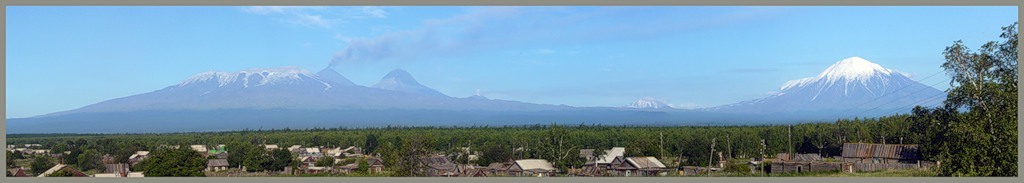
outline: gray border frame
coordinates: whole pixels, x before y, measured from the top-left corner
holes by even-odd
[[[802,6],[815,5],[847,5],[860,6],[883,5],[887,6],[920,5],[930,5],[951,6],[956,5],[979,6],[1018,6],[1018,21],[1022,17],[1020,13],[1024,9],[1023,2],[1016,0],[864,0],[857,1],[837,0],[694,0],[681,1],[667,0],[528,0],[506,1],[454,0],[351,0],[343,2],[333,2],[329,0],[294,0],[290,1],[266,0],[151,0],[144,1],[134,0],[7,0],[0,3],[3,7],[0,11],[0,18],[3,23],[1,32],[4,36],[0,40],[5,43],[0,53],[4,55],[2,68],[6,71],[6,6],[68,5],[206,5],[694,5],[698,6],[711,5],[794,5]],[[269,177],[237,178],[191,178],[177,177],[159,178],[155,177],[106,179],[102,178],[12,178],[0,177],[0,182],[163,182],[171,183],[190,182],[415,182],[419,183],[438,182],[609,182],[782,182],[962,182],[1024,182],[1021,176],[1024,172],[1019,166],[1023,161],[1018,158],[1018,177],[978,177],[962,178],[940,177],[904,178],[841,178],[819,177],[774,177],[768,178],[754,177],[620,177],[532,178],[528,177],[474,178],[393,177],[382,178],[378,177],[299,177],[291,178]],[[1,130],[0,142],[6,143],[6,118],[0,121]],[[1022,128],[1018,118],[1018,143],[1024,140],[1019,134]],[[6,94],[6,73],[2,82],[3,93]],[[1018,157],[1024,150],[1018,144]],[[1024,110],[1018,109],[1017,116],[1024,114]],[[6,96],[2,100],[6,104]],[[0,111],[5,116],[6,111]],[[0,158],[6,158],[4,153]],[[1018,81],[1018,85],[1024,82]]]

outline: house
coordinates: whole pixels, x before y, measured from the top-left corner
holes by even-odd
[[[269,144],[271,145],[264,145],[266,150],[269,151],[271,151],[279,149],[278,145],[274,144]]]
[[[420,163],[421,165],[418,171],[424,175],[434,177],[440,176],[443,177],[449,177],[458,176],[457,167],[447,156],[439,155],[434,156],[420,158]]]
[[[230,166],[227,160],[228,159],[209,159],[208,162],[207,166],[206,171],[219,171],[226,170],[231,167]]]
[[[137,151],[137,152],[129,157],[129,163],[132,167],[133,166],[137,165],[137,163],[147,158],[148,158],[149,151]]]
[[[593,161],[595,157],[593,156],[594,149],[580,149],[579,158],[583,158],[586,161]]]
[[[615,171],[615,175],[622,176],[658,176],[667,171],[666,166],[656,158],[648,156],[649,157],[632,157],[624,158],[623,161],[614,167]]]
[[[361,150],[362,149],[354,146],[350,146],[350,147],[343,149],[340,150],[341,154],[340,156],[343,156],[349,158],[358,157],[362,157],[363,155]]]
[[[513,164],[514,164],[513,160],[508,162],[504,163],[499,162],[491,163],[487,168],[489,174],[495,176],[508,176],[507,172],[509,167]]]
[[[368,173],[383,173],[384,164],[383,163],[381,158],[369,158],[367,159],[368,169]]]
[[[300,156],[313,157],[316,159],[318,159],[323,156],[319,148],[305,148],[305,150],[301,151]]]
[[[592,161],[586,162],[579,173],[579,175],[584,176],[593,176],[608,175],[613,174],[614,166],[622,163],[623,159],[621,159],[625,152],[625,147],[614,147],[609,150],[605,150],[603,155],[595,157]]]
[[[39,175],[36,177],[46,177],[52,174],[62,170],[71,173],[73,177],[87,177],[89,176],[79,170],[64,164],[57,164]]]
[[[311,174],[315,174],[329,172],[333,169],[331,167],[327,167],[309,166],[311,167],[306,167],[304,170],[306,171],[303,173]]]
[[[42,145],[40,144],[25,144],[24,147],[29,148],[35,148],[42,147]]]
[[[913,169],[917,168],[926,169],[934,165],[934,162],[922,161],[918,146],[913,144],[906,145],[902,144],[884,144],[862,143],[845,143],[843,147],[842,156],[844,162],[852,163],[849,168],[843,170],[848,172],[859,171],[875,171],[889,169]]]
[[[196,151],[203,155],[205,157],[209,155],[209,153],[207,147],[204,145],[190,145],[190,147],[191,149]]]
[[[458,176],[462,177],[488,177],[488,171],[487,167],[475,167],[477,168],[466,169]]]
[[[24,168],[19,167],[17,168],[12,168],[8,169],[8,172],[14,177],[28,177],[28,175],[26,173]]]
[[[358,169],[359,168],[358,163],[352,163],[342,166],[340,166],[337,168],[338,172],[343,173],[349,173],[356,172]]]
[[[304,148],[300,148],[303,146],[299,145],[294,145],[290,147],[289,146],[288,150],[294,153],[301,153],[300,151],[306,150]]]
[[[509,175],[514,176],[535,176],[539,177],[546,176],[554,176],[558,171],[547,160],[541,159],[524,159],[522,160],[516,160],[512,166],[508,168]]]
[[[316,162],[316,159],[312,157],[308,157],[309,156],[305,157],[300,157],[299,160],[300,161],[302,166],[305,167],[311,167],[315,166]]]
[[[102,173],[115,174],[119,177],[127,177],[127,175],[130,171],[129,165],[127,164],[121,163],[118,163],[114,164],[104,164],[104,169]]]

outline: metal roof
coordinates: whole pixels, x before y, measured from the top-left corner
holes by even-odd
[[[921,159],[920,158],[919,150],[917,145],[886,144],[856,143],[846,143],[843,147],[842,157],[847,158],[886,158],[890,159],[913,160]]]

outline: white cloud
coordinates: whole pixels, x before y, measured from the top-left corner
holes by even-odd
[[[377,18],[387,18],[387,12],[381,8],[380,7],[372,6],[364,6],[360,8],[360,9],[363,14],[370,17]]]
[[[340,19],[326,18],[322,15],[318,13],[325,11],[325,7],[307,6],[251,6],[242,8],[243,12],[266,16],[279,16],[279,19],[288,23],[307,26],[324,27],[331,27],[336,23],[341,21]]]
[[[303,25],[315,26],[326,27],[330,27],[333,21],[324,19],[323,17],[319,15],[303,14],[297,14],[294,18],[289,20],[291,23]]]

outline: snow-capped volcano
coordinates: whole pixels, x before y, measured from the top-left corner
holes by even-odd
[[[646,97],[639,99],[630,104],[626,106],[627,108],[648,109],[666,109],[671,108],[670,106],[661,101],[657,100],[652,97]]]
[[[200,85],[216,83],[218,87],[237,85],[244,87],[242,88],[257,87],[267,85],[290,84],[299,83],[310,80],[319,82],[328,89],[331,85],[320,80],[318,76],[306,70],[296,67],[288,66],[279,68],[266,68],[268,69],[259,68],[249,69],[237,72],[230,72],[212,71],[200,73],[192,76],[177,85],[179,87],[184,87],[192,85]]]
[[[917,105],[928,106],[935,106],[945,97],[943,92],[915,81],[896,71],[881,66],[859,57],[850,57],[834,63],[816,76],[789,81],[784,83],[777,94],[764,98],[746,101],[707,109],[708,110],[726,112],[763,113],[809,111],[852,111],[850,115],[862,114],[879,115],[889,112],[905,112],[898,109],[905,108],[911,108]]]

